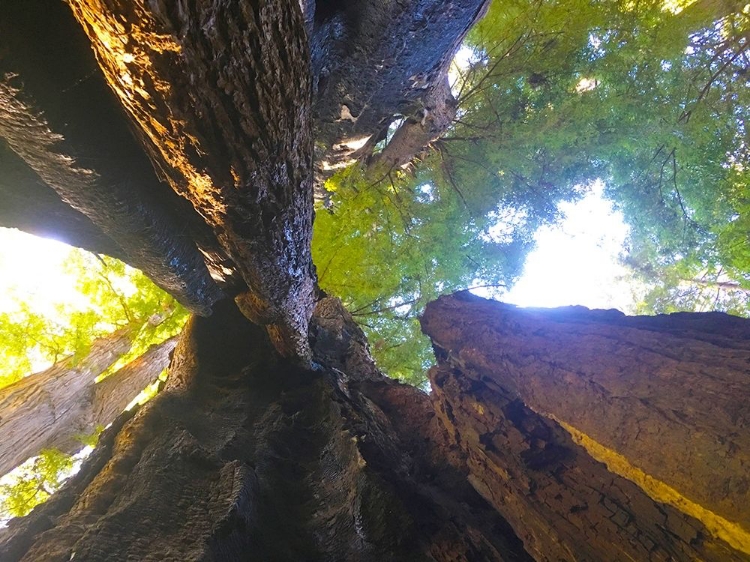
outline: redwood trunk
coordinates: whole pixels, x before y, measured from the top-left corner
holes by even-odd
[[[431,375],[439,411],[476,468],[477,485],[536,550],[546,555],[568,552],[587,559],[605,559],[608,549],[622,549],[622,557],[668,559],[724,559],[730,555],[716,550],[716,536],[750,556],[750,432],[748,428],[750,322],[720,313],[628,318],[617,311],[590,311],[581,307],[549,310],[526,310],[462,294],[441,298],[427,307],[422,327],[432,339],[441,364]],[[603,464],[592,462],[592,456],[628,480],[607,473]]]
[[[106,338],[95,341],[88,355],[79,361],[72,357],[62,360],[46,370],[26,377],[0,390],[0,475],[5,474],[29,458],[38,454],[43,448],[54,448],[68,450],[75,445],[75,435],[86,435],[86,424],[82,424],[80,404],[86,401],[86,389],[94,386],[94,379],[130,349],[132,342],[132,330],[123,329]],[[88,434],[94,433],[92,427]]]
[[[131,418],[123,417],[102,438],[91,459],[69,485],[26,518],[13,521],[0,537],[0,557],[3,561],[136,560],[182,561],[195,560],[370,560],[529,560],[506,522],[471,487],[463,474],[448,464],[440,449],[449,442],[431,409],[428,397],[418,390],[389,381],[378,374],[362,345],[365,337],[335,300],[321,302],[313,326],[315,357],[333,364],[311,373],[277,356],[264,331],[248,322],[229,301],[211,317],[191,319],[177,347],[166,389]]]
[[[498,304],[460,299],[444,299],[429,308],[425,322],[436,341],[440,366],[431,372],[434,390],[431,396],[382,377],[370,360],[364,336],[335,298],[319,302],[311,326],[311,344],[318,369],[310,372],[281,359],[262,330],[242,317],[230,301],[210,317],[191,320],[176,349],[166,389],[133,417],[123,417],[102,437],[102,444],[71,483],[28,517],[13,522],[0,538],[0,559],[67,561],[73,556],[85,560],[473,560],[688,560],[727,561],[748,559],[695,518],[661,502],[593,458],[562,425],[528,407],[502,383],[507,364],[477,366],[464,346],[442,347],[437,310],[447,313],[445,327],[465,322],[466,335],[484,351],[499,344],[482,338],[493,330]],[[709,330],[695,333],[698,348],[717,336]],[[555,353],[554,340],[534,354]],[[468,328],[474,320],[487,322],[481,330]],[[545,332],[543,316],[533,331]],[[523,322],[515,318],[510,324],[521,330]],[[689,317],[683,322],[675,321],[693,331]]]

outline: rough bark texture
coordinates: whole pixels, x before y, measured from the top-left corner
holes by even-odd
[[[511,522],[537,556],[601,560],[609,549],[617,548],[635,559],[731,559],[709,537],[714,534],[750,555],[748,527],[748,451],[747,400],[750,395],[748,321],[722,314],[684,314],[656,317],[627,317],[616,311],[590,311],[581,307],[551,310],[525,310],[464,295],[442,298],[427,307],[422,325],[442,359],[440,367],[431,373],[439,411],[468,455],[477,486]],[[654,503],[632,483],[609,473],[574,442],[644,489],[650,495],[670,506]],[[672,505],[701,520],[681,514]]]
[[[324,178],[334,168],[363,155],[362,151],[357,152],[357,141],[364,139],[379,140],[396,117],[404,117],[403,129],[394,135],[395,144],[388,150],[390,158],[402,163],[407,161],[445,130],[453,118],[452,97],[446,87],[448,67],[468,30],[486,12],[489,0],[417,0],[408,2],[359,0],[347,2],[330,0],[317,2],[310,37],[314,83],[314,108],[318,173]],[[372,149],[376,143],[372,141],[367,148]]]
[[[415,115],[407,117],[381,152],[370,159],[370,165],[384,168],[388,170],[409,164],[418,154],[424,151],[433,142],[441,137],[451,125],[456,114],[457,103],[451,92],[447,75],[438,83],[431,86],[429,92],[423,97],[423,106]]]
[[[177,343],[177,336],[152,346],[140,356],[97,383],[92,385],[93,397],[85,403],[85,413],[82,420],[85,424],[79,433],[91,433],[98,427],[106,427],[120,414],[131,401],[135,398],[149,385],[155,382],[160,374],[167,368],[173,351]]]
[[[566,560],[741,560],[746,552],[748,441],[746,324],[720,316],[629,320],[612,313],[561,312],[546,316],[464,298],[444,299],[428,308],[424,326],[434,339],[440,366],[432,371],[433,395],[385,379],[372,364],[364,336],[337,301],[324,298],[313,311],[314,273],[310,257],[312,210],[312,108],[321,152],[335,160],[336,143],[381,133],[398,113],[408,126],[381,159],[392,167],[451,117],[425,105],[431,97],[446,100],[444,72],[460,40],[486,6],[486,0],[206,2],[69,0],[105,74],[91,94],[97,109],[109,84],[160,174],[184,200],[142,170],[143,155],[120,129],[106,129],[122,120],[111,116],[92,127],[80,89],[68,101],[60,74],[74,91],[100,75],[54,69],[70,37],[68,25],[54,26],[42,0],[11,4],[0,19],[0,137],[24,161],[7,160],[26,183],[37,177],[80,213],[61,214],[61,222],[96,232],[95,246],[111,240],[135,264],[139,255],[154,271],[146,271],[199,312],[208,313],[219,293],[203,264],[220,280],[238,270],[249,291],[216,303],[213,317],[193,317],[177,345],[166,389],[136,414],[120,415],[80,473],[46,504],[0,533],[0,561],[138,560]],[[37,20],[47,23],[37,45],[24,35]],[[99,142],[116,164],[98,164]],[[136,180],[132,189],[115,181],[119,174]],[[244,287],[221,281],[232,297]],[[306,28],[312,48],[312,79],[308,62]]]
[[[189,206],[183,206],[178,197],[159,183],[147,158],[134,140],[97,67],[86,38],[65,6],[58,2],[31,0],[23,3],[10,2],[3,6],[3,17],[0,22],[0,137],[64,203],[86,216],[101,233],[85,245],[110,252],[111,244],[100,245],[100,239],[111,238],[122,251],[116,253],[147,274],[158,284],[192,310],[206,315],[221,293],[210,275],[195,242],[203,244],[202,251],[210,256],[210,261],[219,261],[218,245],[206,226]],[[30,201],[21,184],[5,191],[24,201]]]
[[[240,302],[241,308],[253,321],[267,325],[272,340],[282,354],[308,362],[307,327],[314,303],[314,276],[310,248],[312,216],[312,153],[309,56],[303,18],[297,0],[234,2],[194,2],[174,7],[155,2],[114,0],[69,0],[69,4],[90,39],[105,78],[137,128],[137,134],[165,178],[176,192],[188,199],[212,229],[250,289]]]
[[[67,487],[25,519],[13,521],[0,537],[0,558],[4,561],[126,560],[442,560],[528,560],[517,539],[491,506],[474,491],[464,476],[436,453],[448,436],[438,424],[425,393],[374,375],[371,364],[364,379],[331,367],[306,372],[277,356],[264,331],[246,321],[229,301],[211,317],[191,320],[176,349],[166,389],[129,421],[115,423],[92,458]],[[361,333],[339,305],[325,303],[327,320],[315,327],[319,342],[338,341],[354,364],[370,364]],[[332,311],[338,308],[340,321],[331,323]]]
[[[36,455],[44,448],[55,448],[66,450],[75,445],[75,435],[85,434],[86,424],[82,424],[82,405],[86,400],[87,389],[93,389],[94,379],[130,349],[132,342],[132,332],[125,328],[108,337],[96,341],[88,355],[78,362],[71,358],[63,360],[46,370],[26,377],[0,390],[0,475],[7,473],[30,457]],[[93,426],[88,433],[93,433]]]

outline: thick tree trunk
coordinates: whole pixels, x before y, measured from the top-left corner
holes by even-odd
[[[123,260],[140,269],[194,311],[205,314],[219,295],[214,281],[231,296],[244,290],[235,262],[244,263],[242,277],[252,288],[242,307],[257,320],[283,326],[271,331],[279,342],[305,355],[303,338],[298,335],[312,306],[310,265],[304,243],[287,244],[287,233],[304,231],[311,216],[306,202],[310,189],[310,139],[306,127],[309,88],[301,28],[305,25],[313,53],[314,121],[319,179],[330,173],[322,169],[367,156],[376,142],[358,151],[347,143],[365,138],[378,139],[396,117],[406,120],[378,161],[390,167],[407,163],[450,125],[455,107],[445,85],[448,65],[465,34],[486,8],[489,0],[422,0],[411,2],[289,0],[277,15],[283,18],[303,7],[304,23],[287,19],[273,32],[251,22],[229,2],[172,13],[157,2],[142,11],[129,3],[70,1],[91,38],[114,90],[136,123],[162,178],[168,180],[192,205],[159,182],[112,97],[82,31],[62,4],[55,0],[31,0],[4,5],[0,31],[0,73],[6,85],[5,130],[0,133],[26,163],[18,182],[0,181],[0,224],[55,237]],[[294,270],[293,281],[268,278],[276,267],[266,254],[284,254],[280,269]],[[282,49],[275,67],[272,45],[295,36],[297,41]],[[104,42],[114,50],[107,55],[97,33],[127,39],[127,49],[119,39]],[[4,158],[0,162],[3,177],[16,168]],[[16,121],[22,107],[24,122]],[[128,21],[144,15],[144,22]]]
[[[239,301],[242,309],[252,320],[268,326],[269,334],[281,353],[306,363],[310,358],[307,337],[308,321],[314,305],[315,276],[310,251],[312,216],[312,152],[309,57],[303,20],[297,0],[270,2],[193,2],[176,9],[157,2],[114,0],[68,0],[75,16],[87,33],[105,78],[138,130],[137,134],[158,168],[176,192],[189,200],[213,231],[251,290]]]
[[[580,559],[607,559],[606,552],[616,548],[632,559],[730,559],[709,537],[714,535],[750,556],[750,498],[749,494],[750,436],[748,425],[750,322],[719,313],[628,318],[617,311],[590,311],[581,307],[550,310],[525,310],[464,295],[442,298],[427,306],[422,327],[433,340],[442,365],[431,374],[440,412],[476,468],[477,487],[508,518],[533,551],[551,557],[555,553]],[[608,469],[629,481],[610,475],[589,457],[605,463]]]
[[[554,336],[540,349],[531,335],[532,355],[508,345],[509,357],[497,364],[475,360],[481,354],[465,346],[439,343],[443,337],[458,339],[451,322],[458,322],[481,351],[493,352],[503,343],[487,339],[499,329],[493,315],[506,309],[499,305],[460,298],[442,300],[428,309],[425,325],[435,338],[441,366],[432,371],[433,395],[382,378],[370,359],[363,335],[335,298],[319,302],[311,326],[311,343],[319,370],[307,371],[279,357],[262,330],[246,321],[229,301],[210,318],[193,318],[177,346],[166,389],[133,417],[122,417],[102,439],[102,444],[71,483],[28,517],[13,522],[0,538],[0,560],[128,560],[545,560],[689,560],[726,561],[747,559],[694,517],[651,497],[630,480],[609,471],[582,434],[526,406],[505,381],[509,366],[528,363],[557,349]],[[538,326],[525,330],[523,315],[511,317],[510,325],[528,334],[547,332],[549,320],[532,315]],[[692,343],[700,349],[717,335],[693,329],[689,318],[685,326],[698,337]],[[552,322],[570,333],[582,324],[559,314]],[[604,356],[618,338],[594,339]],[[629,327],[605,324],[620,331],[627,350]],[[653,329],[644,328],[654,340],[661,332],[658,318]],[[546,362],[551,387],[554,376]]]
[[[25,192],[24,187],[41,180],[56,193],[57,198],[46,197],[49,212],[56,212],[61,205],[68,205],[86,217],[99,233],[84,245],[105,252],[113,250],[107,239],[116,241],[115,254],[146,273],[159,285],[192,310],[206,315],[221,293],[206,267],[204,254],[212,264],[215,276],[221,278],[221,258],[216,240],[192,208],[158,181],[151,165],[133,138],[127,124],[101,76],[84,34],[77,28],[68,8],[58,2],[31,0],[21,3],[9,2],[4,5],[0,28],[0,138],[28,165],[26,170],[15,165],[15,174],[22,174],[23,183],[4,189],[2,207],[12,197],[35,208],[35,193]],[[40,208],[34,216],[45,219]],[[14,163],[3,158],[3,166]]]
[[[310,373],[278,357],[263,331],[243,318],[230,302],[211,317],[191,319],[175,352],[166,389],[128,421],[124,418],[102,437],[100,447],[69,485],[28,517],[13,522],[0,538],[0,560],[13,561],[123,560],[128,559],[169,561],[206,560],[528,560],[509,527],[469,484],[465,477],[447,463],[440,450],[448,441],[423,392],[380,377],[361,344],[365,338],[338,303],[330,299],[319,304],[313,330],[316,359],[328,362],[335,355],[334,365]]]
[[[131,349],[133,330],[125,328],[95,342],[87,356],[77,361],[73,356],[60,361],[48,369],[24,378],[0,390],[0,476],[46,448],[55,448],[66,450],[75,445],[75,435],[86,435],[86,424],[82,424],[80,404],[86,401],[87,388],[92,389],[95,378]],[[88,433],[93,433],[94,425]]]

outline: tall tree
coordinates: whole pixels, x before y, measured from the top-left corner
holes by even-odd
[[[135,232],[149,216],[187,217],[180,254],[206,265],[189,270],[161,239],[146,241],[155,275],[196,312],[180,337],[164,391],[142,409],[117,418],[82,471],[47,503],[0,534],[2,560],[237,559],[481,560],[605,558],[614,551],[630,558],[740,560],[748,549],[742,534],[725,537],[691,514],[653,499],[639,486],[605,468],[567,434],[564,423],[577,429],[572,417],[559,422],[525,406],[513,393],[514,374],[494,378],[469,360],[477,353],[453,350],[443,334],[433,331],[442,368],[433,371],[433,396],[382,377],[369,356],[366,338],[337,299],[315,294],[311,257],[313,158],[312,90],[330,54],[331,99],[346,95],[347,61],[336,67],[343,53],[375,54],[391,17],[421,41],[423,31],[441,39],[434,44],[390,43],[382,47],[396,59],[363,57],[368,66],[394,69],[363,83],[393,96],[372,115],[395,114],[405,90],[428,90],[485,4],[481,2],[300,2],[296,0],[195,2],[174,7],[150,1],[69,0],[79,26],[61,13],[33,13],[61,35],[87,33],[105,78],[166,184],[158,184],[141,217],[117,216],[122,201],[133,201],[131,191],[58,178],[98,181],[66,141],[55,150],[54,124],[24,79],[44,67],[3,58],[14,70],[3,111],[17,110],[21,125],[11,128],[9,145],[56,193],[90,218],[92,224],[128,252],[154,232]],[[729,379],[744,375],[744,331],[728,329]],[[369,113],[353,105],[334,107],[340,120],[353,124]],[[742,527],[746,515],[710,503],[706,507]],[[697,332],[685,353],[714,341],[711,327]],[[29,33],[25,12],[12,19],[15,34]],[[484,339],[480,330],[475,340],[482,348],[502,348],[503,341]],[[190,207],[170,207],[171,189],[188,199]],[[589,400],[595,409],[606,409],[606,396]],[[746,398],[741,383],[728,403]],[[450,323],[454,330],[467,323],[458,313]],[[741,489],[729,499],[741,508]],[[658,387],[645,400],[664,398]],[[99,189],[117,195],[96,200]],[[511,331],[523,319],[510,317]],[[460,387],[451,398],[442,389]],[[89,120],[74,125],[97,128]]]

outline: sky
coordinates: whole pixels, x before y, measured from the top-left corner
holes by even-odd
[[[522,277],[502,300],[521,306],[550,307],[573,305],[581,305],[591,308],[616,308],[624,312],[631,312],[635,303],[634,284],[630,279],[627,271],[618,261],[629,232],[620,212],[613,210],[612,203],[602,197],[603,185],[597,182],[582,200],[575,203],[562,203],[559,207],[565,219],[558,225],[541,228],[535,235],[536,249],[527,257]]]
[[[26,301],[36,310],[51,310],[57,302],[74,303],[80,301],[84,304],[82,297],[75,288],[75,277],[63,272],[63,263],[71,251],[70,247],[60,242],[33,236],[14,229],[0,228],[0,312],[12,312],[16,307],[17,298]]]

